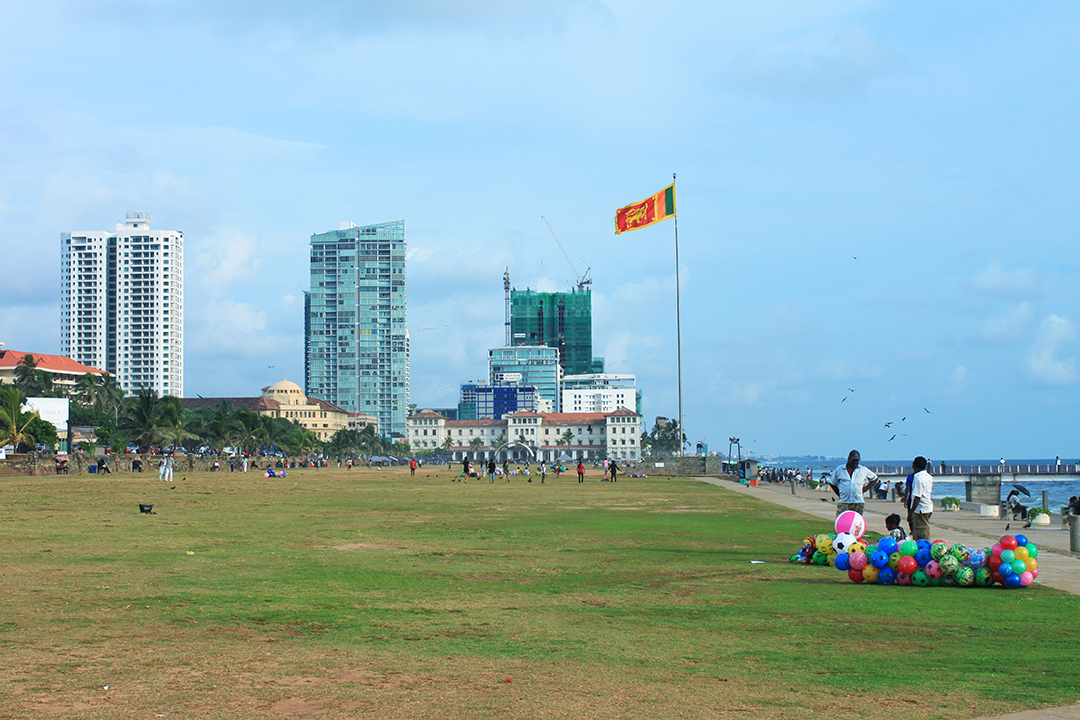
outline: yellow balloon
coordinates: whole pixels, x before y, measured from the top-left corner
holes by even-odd
[[[1026,560],[1029,556],[1029,552],[1027,548],[1023,546],[1019,546],[1014,550],[1014,554],[1017,559]]]
[[[1030,557],[1024,558],[1025,565],[1027,570],[1030,571],[1037,569],[1037,559]]]
[[[849,553],[853,554],[857,552],[865,552],[866,546],[864,542],[858,541],[849,545]]]
[[[865,582],[872,583],[877,582],[879,570],[868,563],[863,569],[862,574]]]

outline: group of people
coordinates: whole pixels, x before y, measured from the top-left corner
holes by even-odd
[[[481,472],[486,472],[489,478],[489,482],[494,484],[496,474],[501,474],[506,483],[510,483],[510,477],[515,474],[526,477],[529,483],[533,482],[530,466],[518,467],[516,472],[511,472],[508,461],[504,461],[501,469],[491,457],[485,465],[481,465],[479,471],[474,470],[469,458],[465,457],[462,461],[462,469],[460,474],[451,481],[467,482],[470,477],[479,478]],[[619,471],[618,465],[615,461],[609,462],[605,460],[602,481],[617,482]],[[541,484],[545,484],[549,468],[547,462],[541,461],[538,467],[538,473]],[[585,467],[583,461],[579,460],[576,469],[578,484],[585,483]],[[566,469],[554,464],[556,476]],[[411,467],[414,473],[416,468]]]
[[[837,515],[850,509],[863,515],[865,508],[863,494],[880,483],[877,474],[860,464],[861,458],[859,451],[853,449],[848,455],[846,464],[837,467],[828,480],[829,485],[838,498],[836,509]],[[930,539],[930,521],[933,510],[932,496],[933,478],[927,470],[928,462],[926,458],[919,456],[912,461],[912,473],[908,476],[904,496],[904,505],[907,510],[907,523],[914,540]],[[899,527],[899,514],[892,514],[885,524],[891,531]],[[896,517],[894,528],[889,528],[889,519]]]

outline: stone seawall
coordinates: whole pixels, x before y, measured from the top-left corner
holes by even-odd
[[[672,476],[709,476],[718,477],[724,474],[723,469],[723,458],[717,456],[702,457],[687,457],[646,458],[638,463],[638,467],[644,470],[647,475]]]

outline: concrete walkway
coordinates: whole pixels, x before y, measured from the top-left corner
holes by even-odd
[[[1008,521],[983,517],[969,511],[934,512],[931,521],[931,537],[951,543],[961,542],[972,547],[989,547],[1003,535],[1022,533],[1038,546],[1039,576],[1035,583],[1080,595],[1080,555],[1069,552],[1069,530],[1061,528],[1059,517],[1057,525],[1023,528],[1023,522],[1010,522],[1010,530],[1004,530]],[[753,488],[734,481],[708,477],[700,477],[695,479],[832,521],[835,517],[835,497],[831,492],[798,487],[792,496],[790,485],[763,485]],[[1080,704],[1069,706],[1022,711],[999,716],[978,718],[973,720],[1080,720]],[[895,512],[905,517],[901,503],[867,499],[864,515],[869,532],[884,533],[884,517]]]
[[[1061,527],[1059,517],[1056,524],[1023,529],[1023,521],[1009,522],[999,519],[982,517],[973,512],[960,510],[956,512],[934,512],[931,521],[931,537],[953,543],[961,542],[972,547],[988,548],[1004,535],[1022,533],[1039,548],[1038,560],[1039,576],[1035,583],[1080,595],[1080,555],[1069,552],[1069,531]],[[830,492],[798,487],[794,496],[789,484],[752,487],[733,481],[707,477],[700,477],[696,479],[829,520],[835,519],[835,497]],[[877,500],[867,500],[864,514],[869,533],[883,534],[885,530],[884,517],[894,512],[906,517],[903,507],[900,503]]]

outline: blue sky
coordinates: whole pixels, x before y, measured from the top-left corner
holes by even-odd
[[[152,212],[154,228],[183,230],[186,238],[186,394],[249,395],[284,375],[303,382],[303,312],[309,237],[347,220],[362,224],[406,219],[412,400],[422,406],[452,406],[460,382],[485,376],[486,350],[503,342],[503,268],[517,288],[568,289],[575,280],[539,216],[550,220],[579,269],[592,267],[595,350],[613,371],[637,374],[646,418],[677,415],[673,223],[615,237],[613,211],[663,188],[677,172],[686,434],[722,450],[731,434],[757,454],[842,454],[857,446],[865,457],[1077,457],[1078,347],[1077,239],[1079,6],[1074,3],[668,2],[426,0],[386,3],[104,0],[0,4],[0,245],[6,271],[0,289],[0,339],[11,349],[59,352],[59,233],[108,229],[128,211]]]

